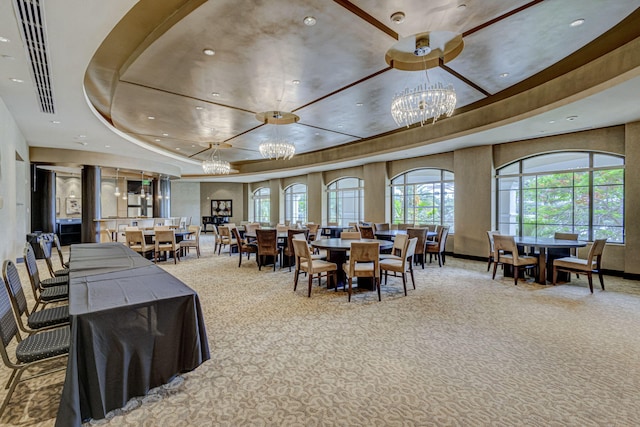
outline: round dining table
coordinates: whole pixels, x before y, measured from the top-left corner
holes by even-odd
[[[394,240],[397,235],[402,234],[407,234],[407,230],[401,230],[397,229],[395,230],[384,230],[376,231],[375,234],[376,238],[380,239],[389,240]],[[427,239],[434,237],[438,234],[432,231],[427,231],[426,235]]]
[[[392,248],[393,242],[389,240],[369,239],[353,239],[330,238],[326,239],[315,240],[311,242],[311,246],[320,249],[326,249],[328,254],[327,260],[337,264],[337,287],[344,287],[346,280],[346,275],[344,271],[343,266],[347,259],[347,251],[349,251],[353,242],[380,242],[380,250]],[[357,279],[358,283],[358,288],[370,290],[375,290],[372,279],[362,277]]]
[[[552,265],[553,259],[547,257],[549,249],[567,249],[567,253],[560,256],[569,256],[569,249],[584,247],[586,246],[586,242],[577,240],[571,240],[550,238],[527,236],[519,237],[515,235],[514,239],[517,246],[526,247],[533,249],[538,249],[538,276],[536,281],[542,284],[546,284],[547,280],[552,281],[553,279],[547,277],[547,269],[552,275]]]

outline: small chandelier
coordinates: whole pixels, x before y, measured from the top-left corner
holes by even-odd
[[[278,124],[276,122],[275,127],[275,136],[262,142],[259,146],[259,150],[263,158],[279,160],[278,159],[288,160],[292,158],[296,150],[295,145],[283,138],[279,137],[277,129]],[[283,116],[278,112],[274,112],[274,118],[279,120]]]
[[[425,57],[431,53],[428,36],[416,40],[416,47],[413,53],[416,56],[423,58],[424,68],[426,79],[426,83],[420,85],[413,89],[405,88],[403,92],[397,93],[394,97],[391,104],[391,113],[397,125],[409,127],[411,125],[418,122],[423,126],[430,118],[434,124],[440,116],[444,115],[449,118],[452,115],[455,108],[457,99],[455,90],[452,84],[444,85],[440,82],[431,85],[428,74]]]
[[[230,163],[221,159],[216,146],[210,158],[202,162],[203,171],[207,174],[212,175],[226,175],[230,173]]]

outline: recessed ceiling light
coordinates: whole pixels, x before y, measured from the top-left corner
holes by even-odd
[[[210,94],[214,97],[219,97],[220,95],[221,94],[217,92],[213,92]]]
[[[552,124],[556,123],[555,122],[555,120],[551,120],[547,123]]]
[[[103,146],[106,148],[110,148],[112,146],[108,145]]]
[[[3,54],[1,55],[0,56],[4,59],[11,60],[15,60],[15,57],[11,56],[12,55]]]
[[[16,78],[10,78],[11,81],[17,83],[23,83],[24,81],[24,80]]]
[[[502,72],[499,76],[502,78],[505,78],[509,76],[509,73],[507,72],[503,73]]]
[[[208,55],[206,56],[211,56],[215,55],[215,51],[213,49],[207,48],[203,50],[203,54]]]
[[[86,146],[89,144],[86,142],[80,142],[81,145]]]
[[[363,106],[363,103],[362,102],[358,102],[357,104],[356,102],[356,106],[361,107]]]
[[[176,150],[179,151],[182,149],[180,147],[176,147]]]
[[[577,116],[569,116],[565,119],[568,121],[573,121],[577,119],[579,117]]]
[[[198,110],[202,110],[205,108],[201,106],[196,106],[195,109]]]
[[[338,128],[342,129],[343,127],[343,125],[338,125]]]
[[[577,27],[582,25],[585,21],[585,19],[581,18],[579,19],[577,19],[571,22],[570,25],[572,27]]]
[[[55,124],[60,124],[61,122],[57,120],[51,120],[50,123]]]
[[[156,141],[154,142],[161,142],[161,139],[157,138],[153,139]]]
[[[170,135],[167,133],[162,133],[162,136],[166,137]]]
[[[464,9],[466,9],[467,5],[463,3],[457,6],[457,8],[461,10]]]
[[[150,120],[155,120],[155,117],[153,116],[148,116],[147,118]]]
[[[192,144],[191,147],[194,148],[195,146],[195,144]]]
[[[403,23],[405,19],[405,15],[403,12],[399,11],[394,13],[390,16],[390,19],[393,23],[398,24],[399,24]]]
[[[301,84],[300,83],[300,80],[292,80],[292,84],[297,85]]]
[[[306,16],[303,20],[304,24],[308,26],[312,26],[316,24],[316,18],[312,16]]]
[[[316,131],[315,136],[319,136],[320,134],[321,133],[317,132]]]
[[[77,136],[79,137],[77,138],[83,139],[87,137],[86,135],[82,134],[81,134]]]
[[[2,42],[6,43],[10,42],[10,39],[0,36],[0,42]]]

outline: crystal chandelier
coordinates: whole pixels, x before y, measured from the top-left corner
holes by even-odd
[[[413,89],[405,88],[403,92],[397,93],[394,97],[391,104],[391,113],[395,121],[398,126],[409,126],[418,122],[423,126],[430,118],[434,124],[440,116],[444,115],[449,118],[452,115],[456,105],[457,98],[453,85],[449,84],[446,86],[440,82],[433,84],[429,80],[425,58],[431,51],[429,44],[429,37],[416,39],[416,47],[413,54],[423,58],[426,83],[420,85]]]
[[[280,159],[287,160],[292,158],[295,153],[296,149],[294,144],[279,136],[277,130],[279,125],[275,123],[275,135],[273,138],[263,141],[259,146],[259,150],[263,158],[273,159],[277,160]],[[281,119],[282,115],[278,112],[273,112],[273,119]]]
[[[225,175],[230,173],[230,163],[221,159],[220,154],[219,156],[217,145],[210,158],[202,162],[203,171],[207,174],[212,175]]]

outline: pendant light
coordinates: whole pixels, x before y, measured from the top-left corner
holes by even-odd
[[[140,198],[143,199],[145,198],[144,183],[144,178],[143,171],[141,171],[141,185]]]
[[[120,192],[118,185],[119,172],[119,168],[117,168],[116,171],[116,182],[114,194],[117,197],[119,197],[121,193]]]

